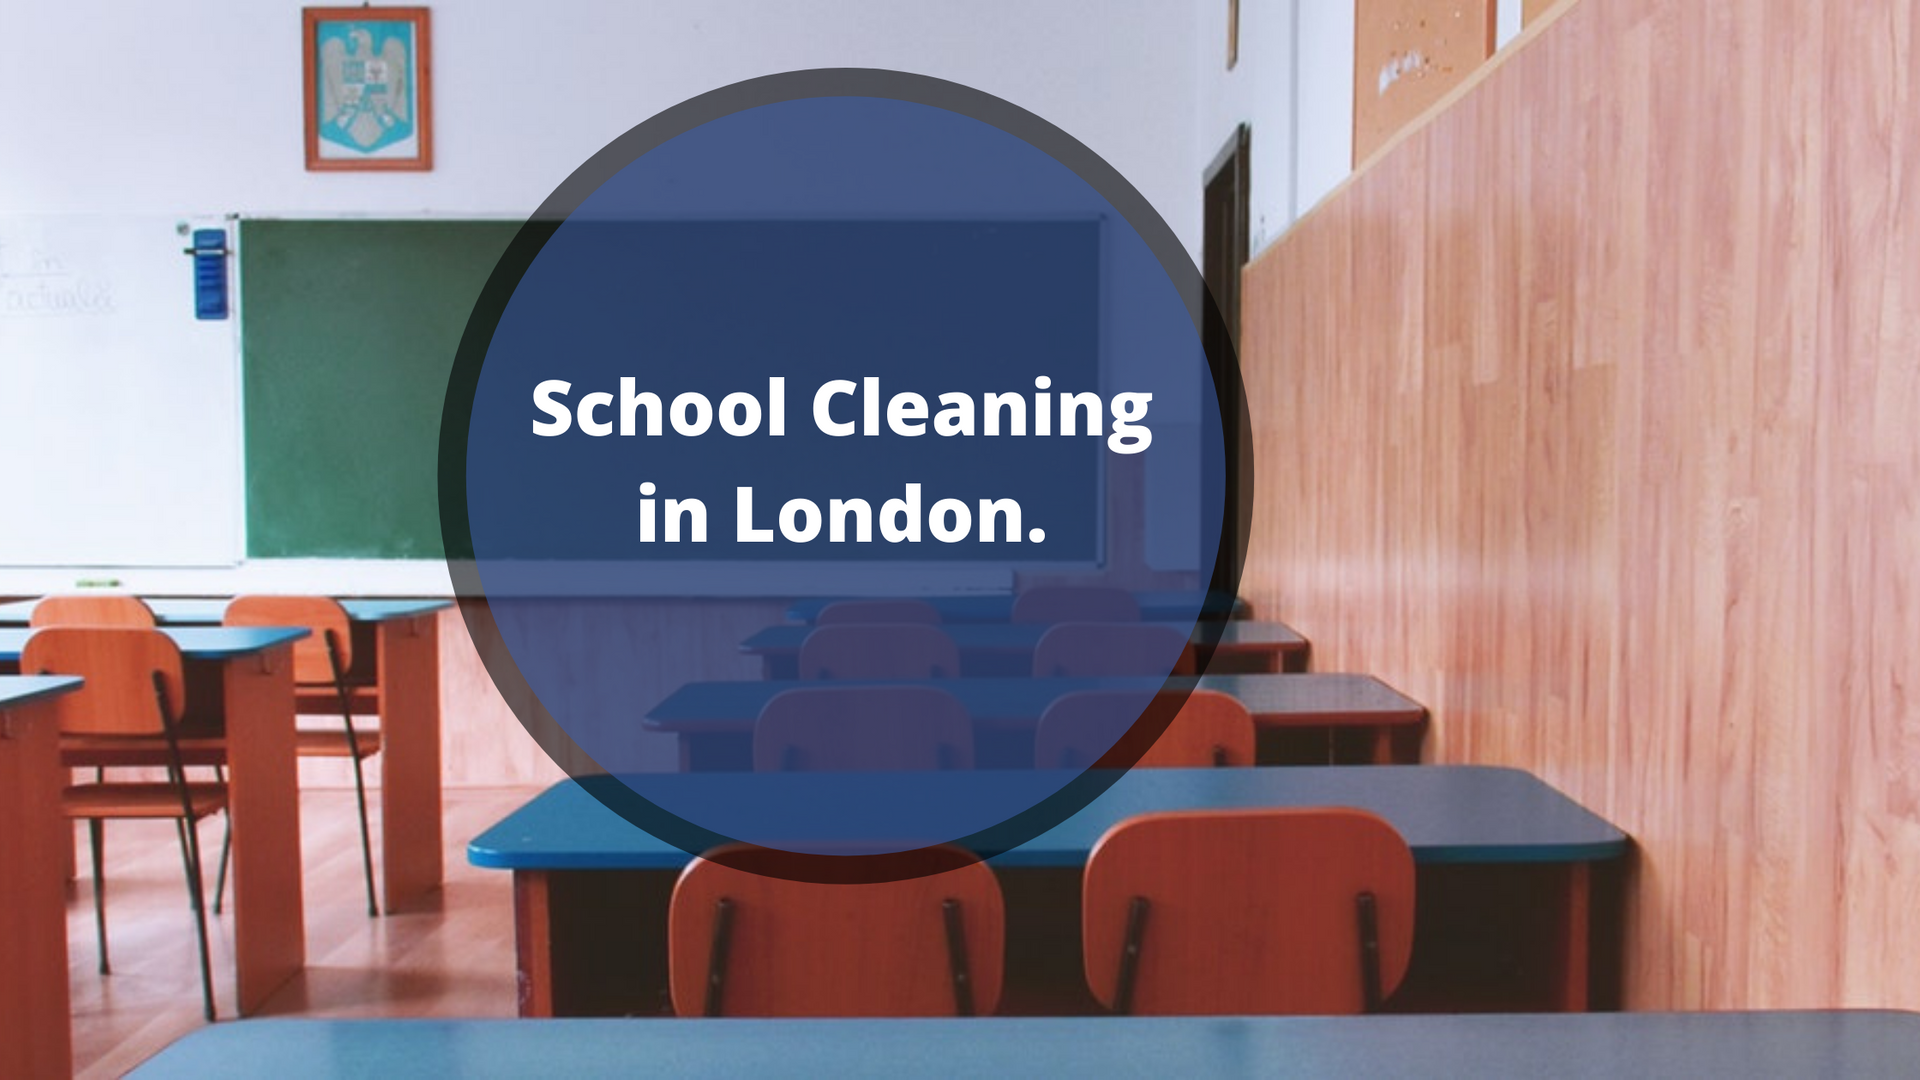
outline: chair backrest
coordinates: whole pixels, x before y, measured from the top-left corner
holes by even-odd
[[[1414,865],[1409,847],[1389,823],[1365,811],[1341,808],[1184,811],[1159,813],[1122,821],[1101,838],[1088,859],[1083,886],[1083,951],[1089,989],[1107,1006],[1136,1014],[1347,1014],[1365,1011],[1400,985],[1411,954],[1414,913]],[[1123,954],[1132,928],[1136,946],[1130,974]]]
[[[112,627],[150,629],[156,626],[155,616],[147,604],[138,597],[128,595],[105,594],[101,595],[69,595],[49,596],[37,601],[28,619],[33,628],[60,626],[81,627]]]
[[[913,771],[974,768],[972,723],[965,706],[943,689],[919,686],[882,686],[801,688],[779,693],[763,707],[754,730],[753,757],[755,771]]]
[[[1025,590],[1015,598],[1010,621],[1017,623],[1107,622],[1138,622],[1142,615],[1133,594],[1121,588],[1098,586],[1043,586]]]
[[[180,653],[172,640],[159,630],[121,627],[50,627],[36,630],[26,641],[21,658],[21,669],[24,673],[73,675],[83,678],[83,686],[56,701],[62,734],[97,736],[154,736],[166,734],[169,719],[178,720],[185,710],[185,693]],[[168,715],[160,714],[155,677],[164,689]]]
[[[1252,715],[1238,699],[1217,691],[1193,690],[1163,733],[1136,764],[1141,767],[1251,766],[1254,762],[1256,733]],[[1042,715],[1035,733],[1036,768],[1088,768],[1112,747],[1154,700],[1145,694],[1123,691],[1089,691],[1065,695],[1053,702]]]
[[[329,654],[329,640],[337,651],[341,674],[345,673],[352,665],[350,618],[338,601],[327,597],[250,595],[236,598],[228,606],[223,617],[223,625],[248,627],[271,626],[309,628],[311,635],[293,644],[294,676],[297,684],[331,686],[334,681],[334,672]]]
[[[818,884],[765,876],[700,858],[689,864],[674,889],[669,914],[669,967],[672,1004],[680,1016],[950,1016],[994,1013],[1001,991],[1005,930],[1002,894],[992,871],[979,861],[967,861],[950,871],[898,881],[860,884]]]
[[[922,600],[847,600],[830,603],[820,610],[814,621],[815,626],[823,626],[852,623],[861,624],[939,624],[943,621],[939,611],[932,605]]]
[[[1191,673],[1187,637],[1168,625],[1145,623],[1061,623],[1044,632],[1035,648],[1033,666],[1034,677],[1164,676]]]
[[[953,640],[937,626],[921,624],[840,624],[820,627],[810,632],[801,645],[798,661],[799,677],[804,680],[861,680],[951,678],[959,675],[959,653]]]

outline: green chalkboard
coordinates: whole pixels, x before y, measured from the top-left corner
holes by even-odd
[[[243,381],[247,551],[250,557],[435,558],[444,555],[437,506],[437,439],[448,374],[474,301],[520,223],[508,221],[243,220],[240,225],[239,300]]]

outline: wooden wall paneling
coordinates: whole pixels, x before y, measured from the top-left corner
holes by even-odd
[[[501,617],[540,619],[541,633],[561,633],[584,665],[625,665],[638,668],[651,694],[647,700],[594,702],[592,679],[580,680],[567,700],[545,703],[552,708],[599,707],[620,709],[632,715],[637,738],[651,741],[647,757],[663,770],[678,768],[678,746],[673,736],[639,732],[639,721],[654,704],[688,681],[762,678],[759,657],[739,653],[737,644],[761,628],[784,621],[788,599],[689,599],[663,598],[589,602],[553,601],[564,608],[562,616],[550,622],[550,609],[509,611]],[[563,775],[522,726],[493,683],[458,611],[442,613],[443,781],[450,786],[499,786],[550,782]]]
[[[1625,1002],[1632,1008],[1919,1007],[1920,781],[1920,378],[1920,66],[1914,50],[1920,3],[1699,5],[1670,0],[1564,4],[1454,99],[1305,218],[1247,270],[1243,347],[1261,482],[1243,594],[1314,640],[1318,667],[1374,672],[1432,707],[1434,759],[1521,765],[1631,831],[1643,849],[1629,886]]]
[[[459,610],[442,611],[440,630],[443,782],[449,786],[502,786],[548,784],[564,778],[564,774],[528,734],[489,677],[479,651]]]
[[[760,659],[737,653],[737,643],[766,626],[785,621],[786,599],[695,600],[643,599],[616,605],[584,605],[565,621],[583,653],[601,661],[643,664],[660,700],[684,682],[705,679],[761,679]],[[525,730],[492,681],[459,611],[439,612],[437,630],[440,680],[441,738],[440,764],[444,787],[536,786],[563,779],[565,775]],[[350,765],[330,759],[301,759],[302,786],[351,788]],[[670,736],[647,736],[660,742],[660,761],[677,761],[677,750]],[[631,703],[636,720],[655,702]],[[318,716],[302,723],[326,724],[328,719]],[[382,766],[380,757],[368,761],[377,770]]]

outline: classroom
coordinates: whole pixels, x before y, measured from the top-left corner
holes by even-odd
[[[360,8],[189,0],[179,6],[11,5],[0,20],[0,97],[13,102],[0,155],[0,450],[12,465],[0,552],[0,1076],[720,1075],[1897,1076],[1920,1057],[1920,566],[1920,3],[1705,5],[1678,0],[578,0],[514,11],[477,0]]]

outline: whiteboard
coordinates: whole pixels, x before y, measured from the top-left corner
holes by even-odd
[[[243,554],[238,338],[235,321],[196,321],[188,228],[230,228],[219,216],[74,216],[0,217],[0,459],[8,473],[0,495],[0,566],[143,567],[234,566]]]

